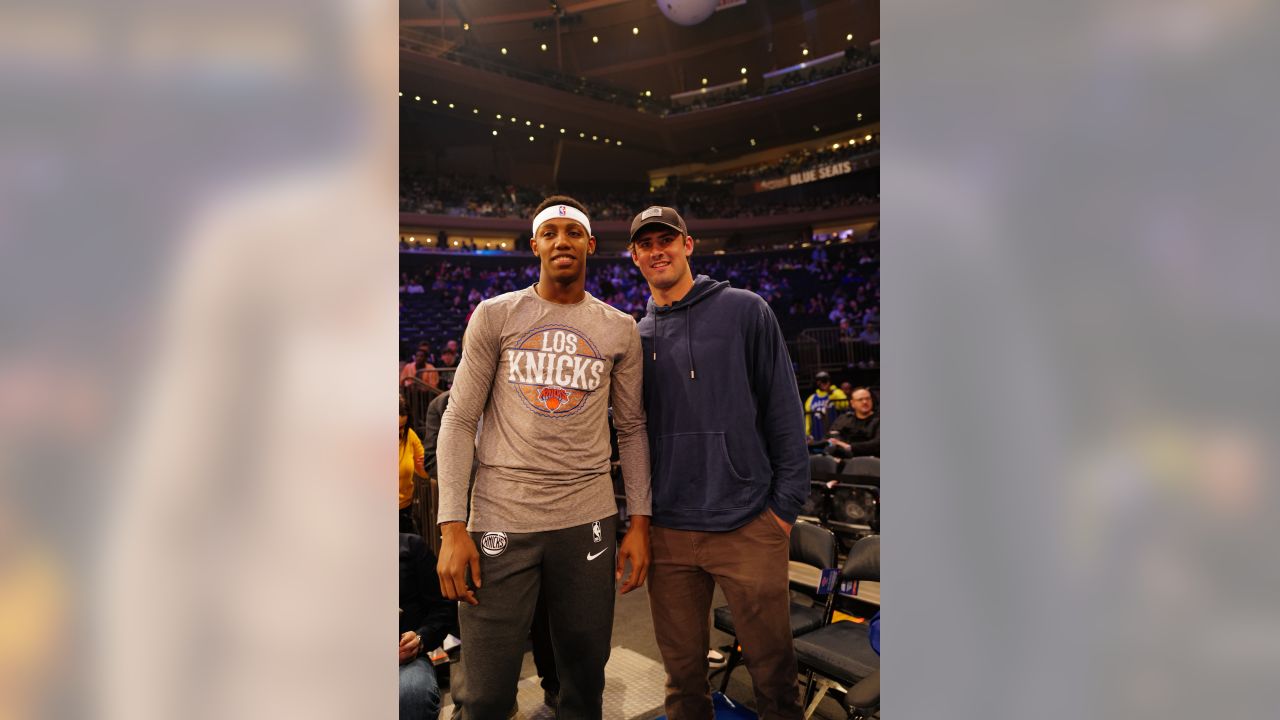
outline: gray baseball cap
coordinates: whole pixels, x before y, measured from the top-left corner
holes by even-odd
[[[636,215],[631,224],[630,235],[630,241],[634,241],[636,235],[644,226],[652,224],[660,224],[671,228],[684,235],[688,234],[685,222],[675,209],[663,206],[653,206]]]

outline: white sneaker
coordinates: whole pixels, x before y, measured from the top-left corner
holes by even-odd
[[[727,664],[727,659],[725,655],[717,650],[713,649],[708,652],[707,656],[708,664],[711,669],[715,669],[723,667]]]

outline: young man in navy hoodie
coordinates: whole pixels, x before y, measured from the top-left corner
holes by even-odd
[[[758,714],[767,720],[802,718],[790,624],[788,580],[789,532],[808,493],[809,469],[802,405],[785,341],[771,307],[758,295],[692,273],[688,260],[694,246],[683,219],[670,207],[652,207],[637,215],[631,224],[631,258],[647,280],[652,296],[639,326],[644,356],[644,389],[652,473],[650,600],[656,635],[668,677],[665,708],[670,720],[710,720],[712,713],[706,656],[709,639],[709,617],[714,585],[719,584],[729,604],[755,690]]]

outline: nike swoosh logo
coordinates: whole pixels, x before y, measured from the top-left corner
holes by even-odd
[[[589,561],[593,560],[598,557],[605,552],[611,548],[606,548],[594,554],[590,553],[587,554],[587,560]]]

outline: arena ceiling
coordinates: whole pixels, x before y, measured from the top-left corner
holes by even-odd
[[[878,0],[750,0],[718,11],[696,27],[682,27],[664,17],[655,3],[644,0],[401,0],[401,39],[402,135],[403,146],[455,147],[473,143],[509,142],[525,162],[542,162],[551,143],[565,141],[556,158],[593,146],[589,155],[598,156],[607,137],[607,150],[623,165],[649,168],[692,161],[710,161],[850,129],[879,119],[879,67],[851,73],[764,98],[662,118],[653,108],[637,109],[646,93],[656,100],[703,87],[747,79],[749,88],[761,87],[763,73],[842,51],[851,44],[864,48],[879,37]],[[555,74],[609,86],[636,98],[635,106],[592,99],[493,71],[493,67]],[[450,50],[485,59],[487,69],[464,65],[448,58]]]

